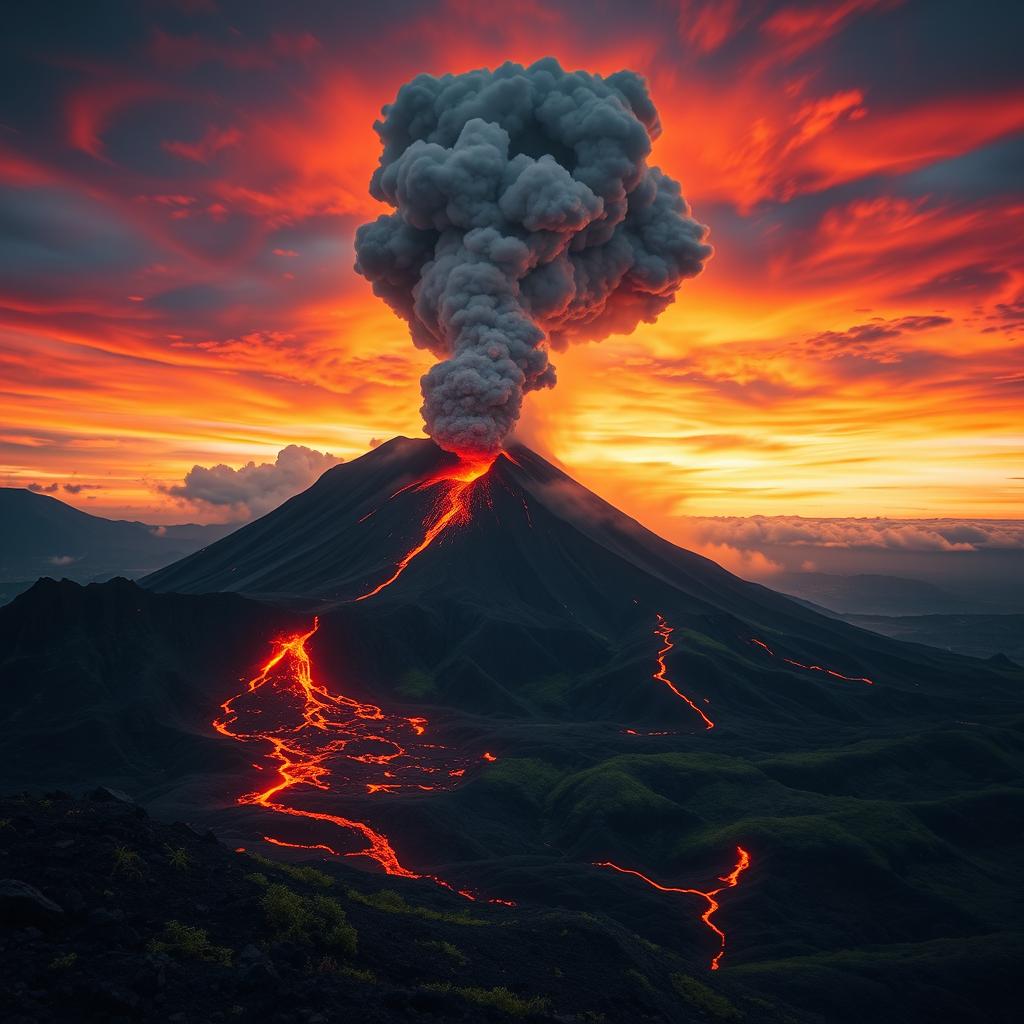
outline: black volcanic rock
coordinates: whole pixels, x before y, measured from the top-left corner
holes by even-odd
[[[0,879],[0,923],[7,925],[48,925],[64,914],[63,908],[28,883],[15,879]]]

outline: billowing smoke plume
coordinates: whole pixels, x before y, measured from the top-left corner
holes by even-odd
[[[464,454],[495,453],[518,419],[524,392],[555,385],[547,348],[632,330],[641,320],[652,322],[671,301],[682,280],[697,275],[713,250],[703,241],[708,231],[693,219],[677,183],[645,162],[661,124],[641,76],[624,70],[605,78],[583,72],[566,72],[550,57],[527,68],[515,64],[438,78],[423,74],[403,86],[376,126],[384,150],[369,190],[397,211],[358,228],[356,269],[372,282],[374,291],[409,323],[414,343],[440,358],[422,379],[426,430],[441,447]]]

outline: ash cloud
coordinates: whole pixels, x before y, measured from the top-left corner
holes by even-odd
[[[297,445],[289,445],[279,452],[274,462],[257,464],[253,460],[238,469],[222,464],[206,467],[195,465],[186,475],[182,484],[159,488],[165,493],[195,506],[228,510],[234,518],[247,518],[264,514],[309,486],[324,472],[343,461],[333,455]]]
[[[651,322],[671,303],[682,280],[698,275],[711,253],[706,228],[693,219],[677,183],[646,161],[661,124],[642,77],[627,70],[603,77],[580,71],[567,73],[550,57],[525,68],[517,64],[438,78],[423,74],[404,85],[375,126],[384,148],[369,191],[396,210],[357,229],[355,268],[371,282],[375,293],[408,322],[413,342],[439,359],[422,380],[426,431],[441,447],[465,454],[488,454],[497,451],[519,418],[524,393],[556,384],[547,349],[632,331],[640,321]]]

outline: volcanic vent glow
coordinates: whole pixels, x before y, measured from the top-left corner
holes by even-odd
[[[649,886],[662,892],[696,895],[704,899],[707,906],[701,915],[701,921],[718,937],[719,947],[709,965],[710,971],[718,970],[726,948],[726,933],[714,922],[713,917],[720,907],[717,897],[724,891],[737,886],[741,875],[751,864],[750,854],[741,846],[736,846],[737,862],[732,871],[718,879],[723,885],[707,890],[667,886],[659,883],[641,872],[620,866],[610,861],[598,862],[594,866],[607,868],[639,878]]]
[[[462,457],[455,463],[401,489],[393,497],[410,490],[424,491],[437,486],[439,490],[435,502],[423,521],[424,534],[421,540],[402,556],[390,577],[355,599],[361,601],[374,597],[397,580],[413,560],[425,550],[450,527],[464,525],[471,517],[476,485],[485,478],[498,456],[480,458]],[[514,461],[510,455],[502,451],[499,456]]]
[[[334,693],[315,680],[307,644],[320,625],[316,620],[310,630],[274,640],[275,651],[242,692],[222,703],[222,713],[212,724],[220,734],[241,742],[270,744],[266,757],[276,765],[277,779],[269,785],[238,797],[238,803],[262,807],[279,814],[326,824],[357,833],[366,843],[364,848],[343,853],[327,842],[293,842],[267,836],[266,840],[274,845],[323,851],[338,856],[367,857],[377,862],[387,874],[413,879],[426,878],[471,900],[477,897],[467,889],[460,890],[438,876],[417,873],[402,864],[387,837],[364,822],[283,801],[287,793],[297,802],[311,790],[335,794],[340,792],[391,793],[402,790],[431,791],[455,786],[475,758],[446,758],[446,747],[421,741],[428,723],[424,718],[389,715],[376,706]]]

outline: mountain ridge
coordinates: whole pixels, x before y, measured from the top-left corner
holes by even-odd
[[[185,524],[158,526],[130,520],[112,520],[86,512],[50,495],[39,494],[25,488],[0,488],[0,582],[28,581],[57,571],[70,578],[85,582],[98,576],[117,574],[141,574],[178,559],[223,536],[235,528],[232,524],[218,525]]]

